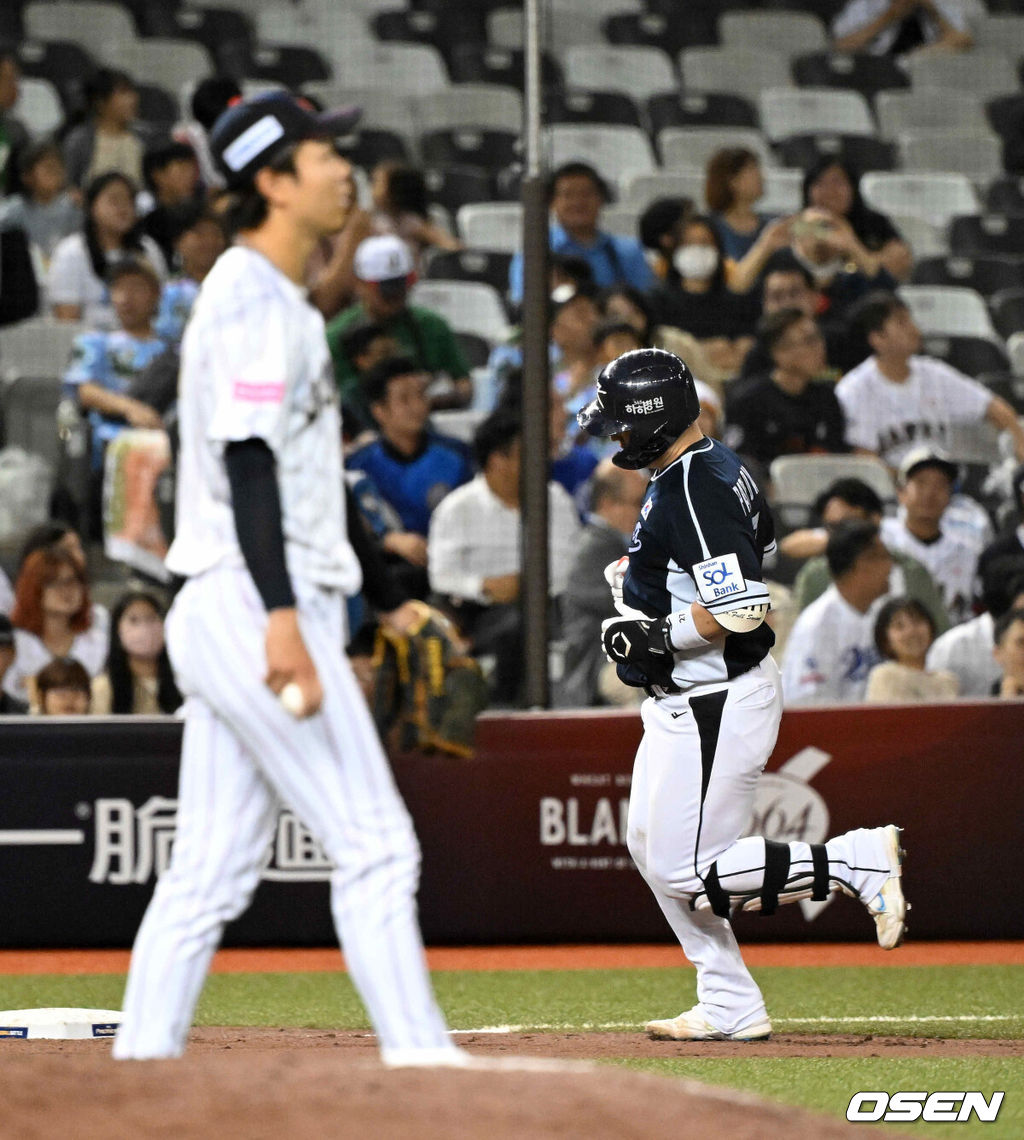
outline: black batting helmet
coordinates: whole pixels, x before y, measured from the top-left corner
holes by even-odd
[[[624,353],[605,367],[597,379],[597,397],[578,413],[578,424],[595,437],[607,437],[626,431],[630,432],[629,442],[613,457],[613,464],[625,469],[639,469],[647,466],[667,449],[699,416],[700,407],[693,377],[685,363],[672,353],[656,348],[645,348]]]

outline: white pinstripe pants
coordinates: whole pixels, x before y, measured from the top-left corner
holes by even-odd
[[[351,976],[367,1008],[382,1049],[452,1048],[427,975],[415,904],[420,850],[359,687],[343,653],[343,597],[296,582],[301,629],[326,695],[321,713],[299,722],[290,717],[264,683],[266,614],[247,570],[219,568],[188,582],[176,599],[167,622],[168,647],[186,703],[176,838],[170,867],[160,879],[134,944],[121,1026],[112,1053],[119,1059],[167,1058],[182,1054],[194,1008],[225,924],[244,911],[258,883],[281,805],[287,805],[305,823],[337,867],[331,878],[331,913]]]

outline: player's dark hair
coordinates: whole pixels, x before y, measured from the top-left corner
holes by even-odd
[[[826,548],[826,559],[831,577],[836,581],[852,570],[859,557],[869,548],[879,535],[878,525],[865,520],[849,519],[841,521],[830,535]]]
[[[1018,621],[1024,622],[1024,607],[1019,606],[1008,610],[997,619],[994,626],[994,645],[1000,645],[1011,627]]]
[[[606,204],[613,201],[613,195],[608,184],[593,166],[585,162],[579,161],[569,161],[558,167],[549,175],[547,183],[547,196],[549,203],[553,200],[559,181],[564,178],[573,177],[586,177],[590,179]]]
[[[91,698],[91,682],[89,674],[83,665],[74,658],[60,657],[54,659],[38,672],[35,679],[35,684],[41,706],[47,692],[56,689],[68,688],[83,692]]]
[[[176,161],[196,161],[196,156],[192,148],[185,143],[171,139],[147,149],[143,156],[142,163],[142,172],[144,185],[150,190],[154,191],[153,175]]]
[[[981,573],[981,595],[984,608],[996,619],[1011,608],[1016,598],[1024,592],[1024,554],[1018,555],[1009,554],[997,557],[987,562]]]
[[[388,387],[391,381],[399,377],[423,374],[423,370],[410,356],[395,356],[384,359],[373,365],[361,379],[360,383],[366,403],[371,409],[374,404],[387,401],[388,396]]]
[[[660,243],[661,238],[675,229],[681,221],[689,218],[696,210],[692,199],[680,196],[661,198],[654,201],[640,215],[638,226],[640,241],[644,247],[660,253],[663,252]]]
[[[115,714],[130,714],[134,712],[134,686],[128,656],[119,638],[119,623],[128,607],[134,603],[141,602],[147,603],[163,621],[165,610],[158,597],[147,590],[129,590],[119,598],[110,616],[110,637],[107,666],[112,696],[111,712]],[[161,711],[168,714],[177,710],[183,701],[175,682],[169,657],[165,644],[157,660],[157,677],[158,681],[157,702]]]
[[[99,175],[91,181],[86,189],[84,199],[84,218],[83,231],[92,269],[95,274],[101,281],[105,280],[108,270],[107,257],[99,242],[96,224],[91,212],[97,199],[107,187],[116,182],[121,182],[128,190],[134,202],[136,188],[132,180],[118,171],[111,170]],[[142,220],[137,218],[136,224],[122,239],[121,251],[145,256],[145,251],[142,241]]]
[[[771,313],[765,314],[757,324],[757,334],[762,346],[767,353],[771,354],[778,344],[792,327],[805,319],[809,319],[803,311],[796,308],[784,308]]]
[[[426,181],[423,172],[415,166],[395,160],[388,160],[378,164],[374,171],[374,176],[382,171],[386,179],[386,208],[395,214],[413,214],[421,218],[427,218],[429,213],[428,193]]]
[[[831,499],[836,498],[852,507],[863,510],[866,514],[882,516],[884,508],[882,500],[871,486],[862,480],[852,477],[846,477],[837,480],[824,489],[815,500],[812,509],[813,516],[819,520],[823,517],[826,506]]]
[[[808,288],[814,289],[814,278],[808,269],[797,260],[791,250],[783,249],[775,252],[767,260],[761,272],[760,282],[762,291],[766,280],[768,276],[775,273],[800,275]]]
[[[228,237],[230,241],[240,232],[257,229],[263,224],[269,214],[269,206],[267,200],[257,189],[254,182],[250,181],[232,192],[224,216]],[[289,143],[263,163],[260,168],[267,167],[278,173],[296,174],[295,155],[298,143]]]
[[[208,132],[233,99],[240,98],[242,94],[240,86],[234,78],[224,75],[220,75],[207,78],[199,82],[192,95],[190,105],[192,117]]]
[[[888,319],[895,314],[907,309],[906,303],[895,294],[885,291],[877,290],[868,294],[857,302],[851,309],[848,315],[848,323],[851,329],[861,335],[866,343],[870,335],[880,331]]]
[[[522,436],[522,422],[519,412],[510,404],[502,404],[478,426],[473,439],[473,450],[477,468],[483,472],[491,455],[497,452],[507,452],[515,441]]]
[[[910,597],[897,597],[888,600],[880,609],[876,618],[873,634],[875,645],[882,659],[891,660],[895,658],[889,639],[889,626],[894,618],[901,614],[906,614],[919,618],[928,624],[930,631],[930,641],[934,641],[937,631],[934,617],[918,599]]]
[[[598,304],[603,315],[608,316],[608,305],[611,299],[618,297],[624,298],[644,316],[644,327],[640,334],[643,346],[649,347],[653,340],[655,321],[654,309],[648,295],[635,287],[627,284],[619,284],[606,289],[599,295]]]
[[[752,164],[759,165],[760,159],[756,153],[744,147],[726,147],[715,152],[708,161],[706,169],[705,192],[705,200],[709,210],[721,213],[729,209],[734,203],[735,197],[731,184],[732,180],[748,166]]]
[[[607,338],[619,335],[627,335],[635,339],[638,348],[645,347],[642,335],[632,324],[621,318],[610,318],[602,321],[597,325],[593,332],[592,341],[594,347],[599,348]]]

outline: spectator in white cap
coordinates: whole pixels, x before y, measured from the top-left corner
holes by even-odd
[[[434,378],[429,393],[432,408],[467,406],[473,393],[468,364],[452,329],[440,315],[430,310],[409,304],[408,293],[416,277],[412,253],[406,243],[393,234],[366,238],[357,248],[354,265],[357,301],[327,324],[327,337],[334,364],[336,379],[344,402],[358,404],[357,373],[344,348],[345,333],[354,325],[371,321],[385,329],[397,342],[403,356],[407,356]]]

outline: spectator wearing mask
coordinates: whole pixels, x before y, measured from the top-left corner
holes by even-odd
[[[72,657],[84,665],[91,677],[104,668],[108,647],[109,615],[103,607],[91,603],[84,564],[67,550],[51,546],[34,552],[25,560],[15,586],[15,604],[10,617],[15,630],[16,659],[4,679],[4,691],[19,700],[33,702],[33,680],[42,668],[56,658]]]
[[[73,658],[57,658],[42,668],[35,679],[36,685],[37,702],[33,711],[44,716],[82,716],[91,713],[91,690],[89,673],[81,663]]]
[[[805,208],[826,210],[834,217],[847,220],[856,238],[878,262],[864,261],[865,271],[873,265],[886,269],[895,280],[902,282],[909,278],[912,265],[912,252],[888,217],[867,207],[860,196],[858,174],[838,157],[830,156],[821,159],[806,172],[803,183],[803,200]]]
[[[86,120],[70,130],[64,141],[64,154],[69,181],[76,187],[84,188],[100,176],[112,171],[118,172],[137,186],[141,184],[143,172],[143,145],[133,127],[138,112],[139,98],[134,80],[126,72],[105,67],[97,70],[86,83],[84,91],[88,108]]]
[[[174,275],[163,287],[154,327],[156,334],[170,345],[177,346],[184,332],[184,328],[202,283],[227,244],[223,226],[219,217],[198,201],[175,209],[170,220],[169,234],[172,247],[172,263],[175,269]]]
[[[158,715],[175,713],[183,699],[176,686],[164,639],[164,609],[156,595],[144,590],[130,590],[121,597],[111,613],[109,649],[106,670],[94,678],[91,685],[92,711],[101,715],[118,714]]]
[[[81,321],[92,329],[105,331],[116,327],[116,317],[107,285],[109,270],[119,262],[128,259],[146,259],[162,281],[166,276],[166,267],[162,254],[154,241],[141,232],[135,208],[135,186],[121,173],[107,172],[89,184],[84,203],[85,221],[83,231],[64,238],[56,247],[48,271],[46,293],[54,316],[59,320]]]
[[[506,704],[516,703],[522,678],[522,633],[519,600],[521,572],[521,537],[520,490],[522,424],[516,411],[502,405],[479,426],[473,442],[479,474],[470,482],[449,494],[433,513],[428,540],[428,569],[432,590],[471,643],[473,655],[495,655],[495,669],[491,683],[495,701]],[[550,593],[558,599],[566,590],[580,526],[574,504],[562,487],[549,481]]]
[[[418,263],[428,249],[455,250],[464,248],[460,241],[430,218],[426,180],[420,169],[399,161],[390,160],[378,164],[373,171],[371,179],[371,193],[375,210],[372,220],[374,231],[379,234],[395,234],[411,247]]]
[[[105,445],[127,425],[144,428],[162,428],[162,417],[153,407],[127,394],[132,382],[167,346],[153,331],[152,324],[160,298],[160,280],[145,262],[122,262],[111,271],[110,292],[118,323],[115,331],[84,333],[77,337],[65,383],[68,394],[75,397],[82,410],[88,413],[92,429],[93,464],[98,468],[101,464]]]
[[[673,264],[679,275],[678,286],[667,281],[654,293],[654,304],[660,323],[677,327],[687,331],[699,341],[711,363],[726,376],[734,377],[754,341],[753,333],[759,313],[757,298],[733,292],[727,284],[725,261],[718,233],[711,221],[703,216],[694,216],[685,224],[683,244],[674,253]]]
[[[839,524],[829,538],[825,553],[833,584],[798,616],[791,631],[784,656],[782,676],[786,706],[860,702],[865,696],[868,674],[879,659],[874,640],[875,620],[888,590],[892,560],[879,535],[878,527],[866,521],[848,520]]]
[[[0,686],[3,686],[4,679],[15,662],[16,654],[14,630],[9,617],[4,613],[0,613]],[[13,697],[0,687],[0,716],[25,715],[29,712],[28,703]]]
[[[683,243],[686,223],[696,212],[692,199],[685,197],[660,198],[651,203],[640,216],[638,225],[641,243],[650,255],[654,272],[659,282],[674,278],[678,284],[678,274],[673,265],[674,253]]]
[[[1009,403],[942,361],[919,355],[922,336],[906,305],[893,293],[876,292],[865,297],[851,314],[851,322],[869,345],[872,355],[841,379],[835,390],[847,418],[847,440],[856,451],[879,456],[893,469],[898,468],[907,452],[924,441],[949,451],[949,434],[953,425],[985,421],[1011,434],[1017,458],[1024,461],[1024,434]]]
[[[569,573],[569,584],[563,599],[563,639],[566,645],[563,675],[554,693],[557,707],[585,707],[603,703],[623,703],[637,692],[619,682],[614,670],[606,661],[601,642],[601,625],[609,616],[609,587],[604,575],[605,567],[627,554],[627,546],[645,497],[647,479],[643,473],[616,468],[610,460],[603,460],[595,472],[590,486],[590,509],[580,535]]]
[[[759,380],[750,379],[728,402],[726,443],[735,451],[750,456],[767,468],[779,455],[847,452],[844,417],[832,384],[826,377],[825,342],[817,323],[799,309],[789,308],[764,316],[758,327],[759,337],[773,364],[771,371]]]
[[[948,525],[945,521],[959,473],[957,467],[943,454],[925,445],[907,453],[899,469],[899,517],[883,519],[880,530],[887,547],[909,554],[927,568],[942,592],[945,607],[954,626],[972,617],[976,575],[981,546],[978,537],[966,528]]]
[[[901,56],[916,51],[960,51],[969,49],[974,42],[969,29],[967,6],[960,0],[848,0],[832,23],[833,49],[840,52]]]
[[[734,262],[739,262],[750,250],[770,219],[754,210],[756,203],[763,196],[764,190],[759,157],[754,152],[742,147],[728,147],[715,152],[708,161],[706,172],[705,195],[710,217],[718,232],[724,256]]]
[[[408,303],[409,290],[415,279],[413,258],[408,246],[395,235],[369,237],[358,246],[354,264],[358,301],[335,318],[327,325],[327,338],[342,399],[347,401],[357,383],[355,368],[344,352],[344,335],[354,325],[368,320],[383,326],[419,368],[431,375],[435,382],[442,381],[445,390],[430,388],[431,407],[466,406],[472,398],[473,388],[468,365],[451,328],[438,313]]]
[[[1005,557],[989,562],[982,576],[981,593],[986,612],[954,627],[938,637],[928,652],[927,667],[932,670],[948,670],[957,676],[960,696],[973,698],[990,696],[1000,675],[1000,669],[993,656],[995,622],[1006,612],[1017,607],[1024,607],[1024,557]]]
[[[994,626],[994,658],[1002,674],[991,690],[993,695],[1005,699],[1024,700],[1024,607],[1016,607],[1000,617]]]
[[[927,671],[926,657],[936,633],[933,619],[927,609],[914,599],[896,596],[885,602],[878,614],[875,626],[875,644],[882,661],[869,672],[865,698],[866,702],[896,704],[954,700],[958,693],[957,677],[949,671]]]
[[[142,220],[143,229],[158,245],[167,264],[172,264],[175,254],[174,243],[178,228],[177,217],[183,208],[201,206],[203,199],[198,162],[192,148],[185,143],[170,139],[148,149],[143,158],[143,182],[154,203]]]
[[[42,276],[58,243],[81,228],[82,220],[81,210],[67,189],[64,164],[59,146],[50,139],[27,145],[17,159],[22,191],[0,201],[0,229],[22,229],[30,241],[36,262],[37,276]]]
[[[600,289],[624,282],[645,291],[655,285],[655,278],[637,239],[610,234],[599,227],[601,208],[611,200],[611,192],[603,179],[590,164],[574,161],[561,165],[549,178],[549,202],[551,210],[550,249],[555,254],[570,254],[584,258],[591,266],[595,283]],[[523,300],[523,255],[517,252],[510,266],[510,300],[517,304]]]
[[[880,527],[883,516],[883,503],[875,491],[867,484],[857,478],[842,478],[825,489],[815,503],[812,514],[820,521],[820,526],[795,530],[780,540],[780,552],[787,557],[807,560],[798,573],[793,588],[794,598],[798,609],[804,609],[828,590],[830,580],[825,552],[830,535],[840,523],[849,519],[866,521]],[[907,595],[920,602],[928,611],[939,634],[949,629],[949,620],[941,594],[927,569],[913,557],[898,549],[890,549],[893,560],[888,592],[894,596]]]
[[[19,100],[21,71],[16,52],[11,49],[0,49],[0,198],[11,192],[14,187],[18,152],[29,143],[29,134],[24,124],[10,113]]]

